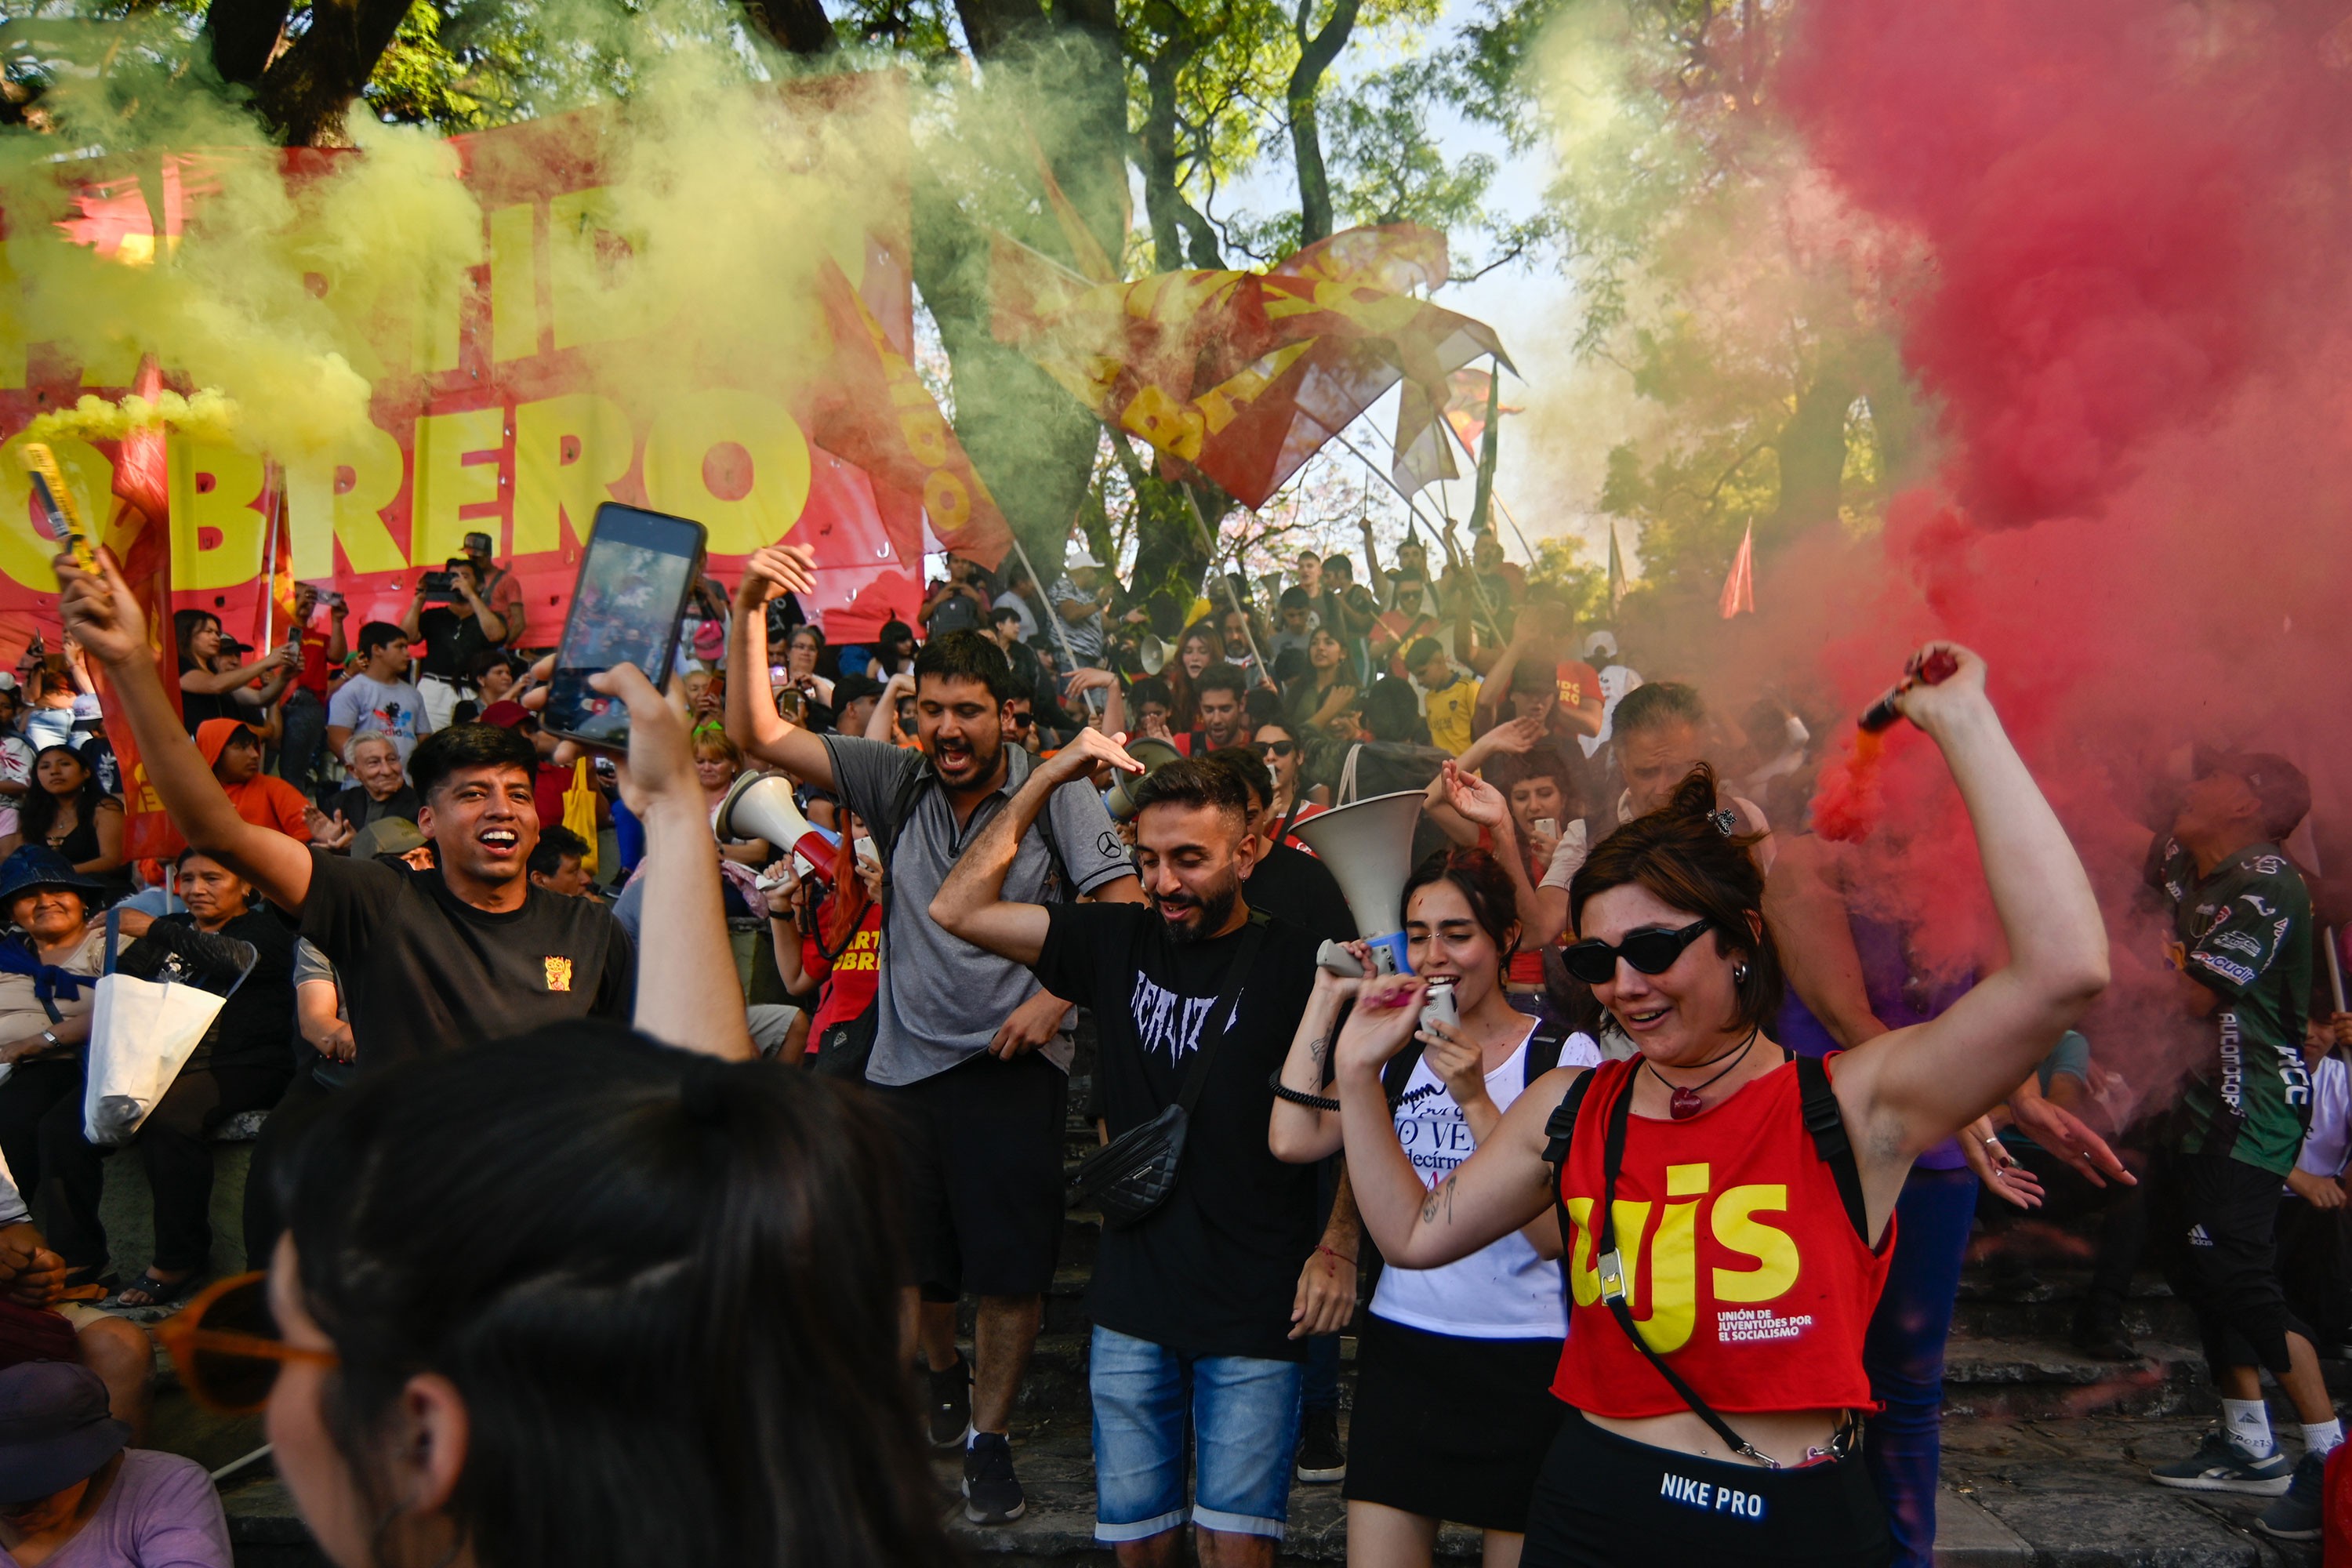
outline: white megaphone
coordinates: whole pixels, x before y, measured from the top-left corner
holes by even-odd
[[[713,823],[719,840],[763,839],[782,852],[797,853],[823,880],[830,879],[839,836],[811,824],[798,808],[790,782],[775,775],[748,774],[737,780],[723,799]]]
[[[1414,830],[1425,799],[1423,791],[1413,790],[1372,797],[1299,821],[1291,830],[1334,875],[1363,939],[1370,944],[1381,973],[1410,973],[1400,909],[1402,889],[1411,873]],[[1341,974],[1353,972],[1356,966],[1336,944],[1327,942],[1318,962]]]
[[[1171,651],[1170,645],[1155,634],[1146,633],[1138,643],[1138,658],[1139,666],[1146,676],[1156,678],[1165,668]]]

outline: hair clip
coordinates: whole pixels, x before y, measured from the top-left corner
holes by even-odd
[[[1733,836],[1738,826],[1738,816],[1731,807],[1724,807],[1708,815],[1707,820],[1726,837]]]

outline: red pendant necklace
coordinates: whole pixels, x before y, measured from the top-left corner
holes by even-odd
[[[1671,1119],[1679,1122],[1693,1118],[1705,1109],[1700,1092],[1736,1068],[1758,1038],[1758,1030],[1752,1030],[1741,1046],[1724,1055],[1696,1065],[1701,1068],[1730,1057],[1729,1064],[1695,1088],[1676,1086],[1666,1080],[1654,1066],[1645,1060],[1644,1064],[1662,1085],[1670,1089],[1669,1110]]]

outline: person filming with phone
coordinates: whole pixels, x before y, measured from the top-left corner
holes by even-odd
[[[1864,1334],[1889,1267],[1893,1209],[1916,1157],[2003,1100],[2106,985],[2105,926],[2079,858],[1987,700],[1983,661],[1963,648],[1937,644],[1954,668],[1940,683],[1905,682],[1898,708],[1940,746],[1972,825],[2010,959],[1932,1021],[1886,1032],[1830,1058],[1793,1058],[1763,1034],[1782,995],[1782,971],[1748,835],[1701,765],[1660,805],[1602,839],[1570,883],[1567,968],[1591,987],[1636,1054],[1586,1073],[1559,1068],[1531,1084],[1475,1152],[1433,1189],[1420,1180],[1398,1140],[1382,1068],[1416,1035],[1433,1049],[1444,1040],[1417,1026],[1426,983],[1405,975],[1363,981],[1336,1045],[1338,1097],[1350,1176],[1366,1226],[1391,1265],[1424,1270],[1465,1258],[1552,1211],[1561,1215],[1571,1324],[1552,1390],[1570,1408],[1536,1483],[1521,1563],[1529,1568],[1578,1564],[1886,1564],[1895,1544],[1857,1447],[1872,1393],[1863,1360]]]

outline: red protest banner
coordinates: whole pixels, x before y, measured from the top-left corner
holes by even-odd
[[[623,287],[631,240],[611,209],[626,150],[608,111],[566,115],[456,139],[448,144],[481,219],[478,260],[414,300],[367,356],[367,422],[310,449],[272,450],[173,429],[161,463],[121,476],[102,442],[51,437],[69,484],[86,502],[130,485],[170,528],[159,560],[175,605],[257,621],[282,499],[284,575],[338,587],[358,622],[402,618],[421,571],[437,568],[479,531],[521,585],[528,646],[553,642],[595,505],[609,499],[696,518],[709,528],[713,570],[725,578],[749,552],[788,536],[818,551],[821,586],[809,608],[836,640],[870,637],[884,619],[911,619],[919,598],[924,506],[939,536],[982,558],[1003,550],[1003,523],[934,406],[910,406],[912,325],[900,83],[881,73],[758,89],[754,110],[782,137],[803,136],[803,164],[823,161],[822,126],[851,110],[901,134],[857,139],[866,235],[791,285],[806,290],[813,353],[797,360],[728,350],[726,299],[669,298],[650,312]],[[77,362],[45,344],[37,295],[20,310],[5,248],[0,248],[0,658],[55,617],[51,545],[33,520],[15,446],[35,416],[124,390],[128,365]],[[165,266],[204,245],[208,206],[232,163],[267,154],[199,152],[151,157],[143,169],[82,183],[58,230],[99,257],[124,266]],[[367,153],[287,153],[280,173],[295,197]],[[866,406],[819,396],[842,378],[872,391]],[[827,352],[855,360],[855,376],[824,374]],[[643,368],[655,362],[674,373],[649,385]]]

